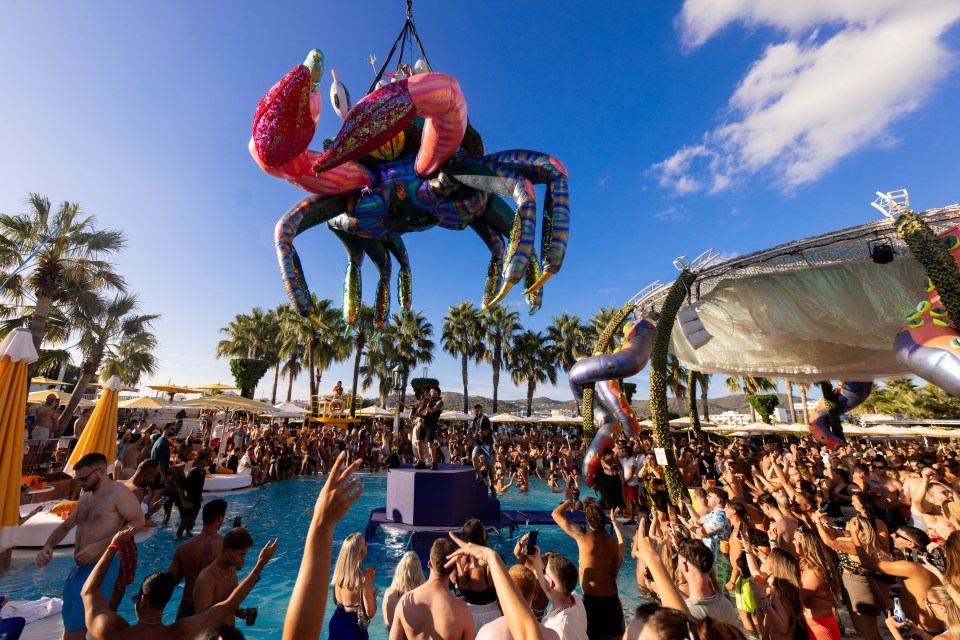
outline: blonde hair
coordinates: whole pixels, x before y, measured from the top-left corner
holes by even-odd
[[[781,602],[795,620],[802,616],[803,609],[800,594],[800,579],[799,564],[796,558],[788,552],[780,548],[773,548],[767,559],[767,563],[769,567],[774,589]]]
[[[944,519],[952,525],[955,530],[960,530],[960,504],[953,500],[942,502],[941,509]]]
[[[415,552],[409,551],[402,557],[395,570],[392,582],[390,588],[400,596],[416,588],[421,585],[426,581],[419,558]]]
[[[796,537],[798,553],[798,558],[802,568],[808,568],[819,573],[828,583],[829,587],[834,595],[840,592],[840,576],[837,569],[837,565],[830,552],[817,533],[809,529],[799,528]]]
[[[852,519],[857,520],[860,526],[860,541],[863,545],[864,549],[869,557],[876,558],[877,552],[877,535],[876,530],[870,521],[862,516],[858,515]]]
[[[960,638],[960,607],[951,595],[950,588],[942,586],[934,586],[927,593],[927,608],[932,614],[933,612],[928,604],[940,604],[944,606],[946,614],[944,622],[951,637],[956,638]],[[934,596],[934,600],[930,600],[930,596]]]
[[[361,551],[365,543],[360,533],[352,533],[344,540],[339,553],[335,567],[332,582],[333,586],[348,590],[357,590],[363,582],[363,573],[361,567]]]

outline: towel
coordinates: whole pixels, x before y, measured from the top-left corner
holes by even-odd
[[[32,601],[9,601],[0,611],[0,617],[5,618],[16,617],[20,617],[24,618],[27,624],[34,622],[53,615],[59,614],[62,610],[63,602],[61,598],[53,598],[43,597],[38,600]]]

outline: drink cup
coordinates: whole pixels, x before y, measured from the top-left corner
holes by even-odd
[[[376,568],[374,567],[369,567],[365,569],[367,573],[370,581],[372,583],[375,577],[376,573]]]
[[[247,607],[245,611],[246,615],[245,622],[247,626],[252,626],[255,622],[257,618],[258,614],[258,607]]]
[[[721,540],[719,546],[721,553],[728,554],[729,552],[729,542],[726,540]]]
[[[716,482],[717,481],[708,479],[706,482],[707,488],[712,488],[716,486]]]
[[[761,531],[765,531],[766,530],[765,523],[761,522],[757,522],[755,526],[757,530]]]

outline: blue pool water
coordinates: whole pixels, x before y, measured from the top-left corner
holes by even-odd
[[[322,479],[295,478],[263,487],[241,495],[226,496],[229,504],[226,522],[230,523],[239,514],[255,538],[255,547],[248,555],[248,565],[242,573],[246,574],[267,539],[280,536],[278,553],[264,570],[262,578],[243,605],[259,606],[259,617],[253,627],[241,627],[247,638],[266,640],[280,637],[284,614],[298,571],[307,528],[316,498],[323,483]],[[10,569],[0,574],[0,592],[11,599],[32,599],[42,596],[60,596],[64,580],[73,563],[71,557],[55,558],[46,569],[39,570],[31,563],[15,561]],[[174,540],[176,517],[175,512],[170,526],[161,527],[156,535],[140,544],[137,576],[121,606],[119,613],[132,622],[136,618],[130,599],[144,577],[156,571],[166,569],[179,542]],[[354,532],[364,533],[370,510],[385,505],[386,474],[359,474],[364,485],[363,495],[336,528],[333,558],[335,563],[341,539]],[[406,539],[393,537],[381,531],[376,539],[370,541],[365,566],[376,566],[375,586],[383,593],[390,584],[395,566],[406,549]],[[521,494],[512,489],[501,500],[502,509],[551,509],[559,503],[560,494],[552,494],[545,483],[532,478],[530,493]],[[555,526],[540,526],[540,547],[544,550],[555,550],[575,561],[577,557],[576,543]],[[628,553],[619,580],[620,594],[628,617],[639,600],[635,579],[635,562]],[[522,527],[510,539],[507,532],[490,534],[490,545],[498,550],[510,566],[514,561],[512,553],[516,540],[526,529]],[[378,612],[369,629],[370,637],[379,640],[388,638],[380,612],[378,599]],[[167,610],[165,621],[172,622],[181,593],[179,586]],[[328,600],[326,619],[333,613],[332,594]]]

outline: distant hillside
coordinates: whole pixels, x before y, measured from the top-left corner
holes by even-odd
[[[741,413],[749,413],[750,408],[743,394],[737,394],[708,399],[710,414],[716,414],[732,410]],[[540,396],[533,399],[533,412],[538,413],[548,413],[554,410],[574,410],[574,402],[572,398],[561,400]],[[521,412],[526,410],[526,399],[508,399],[498,398],[498,412]],[[461,411],[463,406],[463,394],[445,390],[442,394],[446,410]],[[632,405],[640,418],[645,419],[650,416],[649,400],[634,399]],[[483,405],[489,413],[492,409],[492,399],[487,396],[469,396],[468,408],[478,403]],[[674,398],[668,398],[669,410],[681,415],[686,415],[687,407],[685,401],[682,405]],[[778,394],[781,406],[786,406],[787,402],[786,394]],[[794,401],[799,401],[799,397],[795,394]]]

